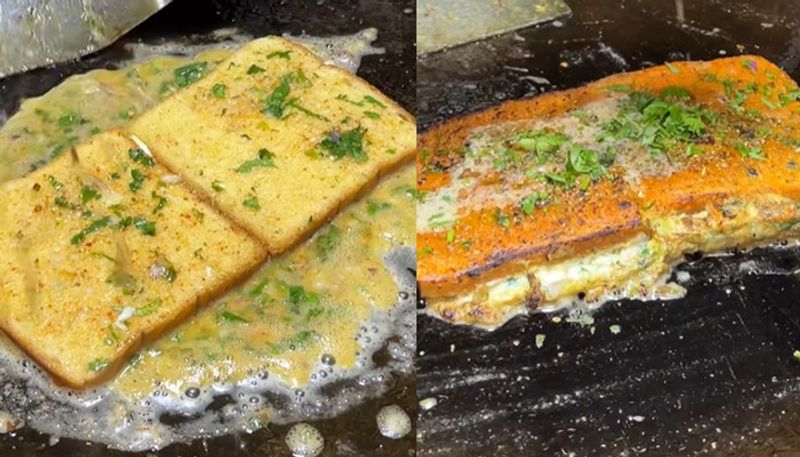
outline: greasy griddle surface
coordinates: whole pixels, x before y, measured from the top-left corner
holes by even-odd
[[[0,112],[14,113],[22,99],[42,94],[70,75],[98,68],[114,68],[131,56],[123,48],[123,43],[141,40],[157,44],[161,39],[176,40],[195,34],[205,34],[221,28],[235,27],[254,36],[287,33],[296,35],[304,33],[317,36],[351,34],[368,27],[379,28],[379,37],[375,45],[386,48],[386,55],[365,57],[358,74],[414,114],[415,108],[414,76],[415,72],[414,27],[414,1],[363,0],[358,2],[336,0],[279,2],[270,0],[174,0],[173,3],[138,27],[114,46],[82,60],[0,79]],[[251,435],[231,435],[209,440],[199,440],[188,445],[173,445],[157,453],[131,454],[108,450],[104,446],[63,439],[53,446],[48,446],[48,436],[43,436],[27,428],[9,435],[0,435],[0,455],[4,457],[98,457],[130,455],[168,457],[174,456],[211,457],[260,456],[289,454],[283,441],[287,427],[271,425]],[[382,398],[372,400],[332,420],[312,422],[326,438],[326,446],[323,456],[339,455],[343,446],[363,455],[407,456],[415,448],[413,432],[397,442],[381,437],[376,430],[375,417],[381,407],[394,403],[401,405],[412,417],[416,414],[414,379],[406,378],[397,381],[393,389]]]
[[[690,259],[677,269],[690,273],[687,298],[668,302],[624,302],[607,304],[594,314],[594,336],[586,326],[553,322],[548,314],[517,318],[493,333],[453,326],[422,316],[418,319],[418,397],[438,397],[438,406],[420,415],[418,450],[423,456],[482,455],[592,456],[621,455],[681,456],[690,454],[800,456],[800,363],[791,354],[800,347],[800,283],[793,272],[800,267],[800,248],[764,249],[722,257]],[[756,2],[684,1],[686,25],[678,23],[675,2],[570,0],[574,15],[562,27],[544,26],[427,56],[418,61],[420,128],[510,99],[532,96],[544,91],[574,87],[614,73],[682,59],[707,59],[744,53],[760,54],[782,66],[794,79],[800,79],[800,24],[795,1]],[[535,347],[535,334],[546,334],[544,348]],[[610,325],[620,325],[621,333],[611,334]]]

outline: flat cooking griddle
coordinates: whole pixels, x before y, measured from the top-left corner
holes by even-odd
[[[235,27],[256,37],[272,34],[290,33],[296,35],[303,33],[316,36],[351,34],[368,27],[378,27],[379,37],[375,45],[386,48],[386,55],[366,57],[358,74],[413,113],[415,109],[414,77],[415,73],[414,27],[414,1],[363,0],[358,2],[343,0],[297,1],[290,2],[266,0],[176,0],[110,48],[80,61],[34,71],[0,80],[0,112],[14,113],[24,98],[40,95],[70,75],[95,69],[116,67],[131,56],[123,48],[124,43],[142,40],[149,43],[186,38],[193,34],[205,35],[220,28]],[[109,450],[100,445],[65,439],[52,446],[48,445],[48,437],[26,428],[14,433],[0,436],[0,457],[59,457],[154,456],[163,457],[246,456],[289,455],[283,440],[288,427],[271,425],[250,435],[230,435],[208,440],[198,440],[188,445],[180,444],[170,446],[157,453],[131,454]],[[334,419],[312,422],[325,436],[326,446],[323,456],[342,455],[368,455],[407,456],[415,449],[414,432],[395,442],[378,435],[374,417],[382,406],[397,403],[414,418],[417,412],[413,377],[398,380],[384,397],[372,400]]]
[[[417,384],[419,398],[436,397],[439,405],[419,414],[418,450],[422,456],[687,456],[691,455],[800,456],[800,362],[792,354],[800,345],[800,246],[786,246],[708,257],[692,255],[676,269],[689,292],[685,299],[665,302],[626,301],[607,304],[593,315],[594,324],[554,323],[550,314],[518,317],[493,333],[452,326],[426,316],[418,318]],[[574,87],[611,74],[660,64],[667,60],[708,59],[745,52],[760,54],[784,67],[795,79],[800,79],[800,24],[797,1],[752,2],[723,0],[646,1],[568,0],[574,16],[558,24],[525,30],[423,57],[418,63],[418,104],[420,128],[510,99],[534,96],[545,91]],[[536,348],[536,334],[546,334],[543,348]],[[619,325],[619,334],[612,333],[611,325]]]

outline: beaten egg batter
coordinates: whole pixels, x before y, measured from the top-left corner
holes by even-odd
[[[311,238],[287,254],[268,261],[254,276],[133,356],[122,373],[106,387],[132,405],[156,394],[183,398],[221,383],[234,384],[255,376],[274,379],[289,388],[299,388],[336,370],[345,370],[365,365],[364,343],[387,332],[368,323],[374,314],[387,311],[398,301],[398,285],[383,261],[388,252],[400,246],[413,246],[415,229],[415,169],[410,163],[393,172],[359,200],[347,207]],[[233,52],[222,48],[202,52],[193,58],[159,57],[115,70],[98,70],[70,77],[44,95],[24,101],[18,112],[0,129],[0,182],[24,175],[98,132],[122,125],[176,91],[193,83]],[[215,255],[198,249],[197,256]]]

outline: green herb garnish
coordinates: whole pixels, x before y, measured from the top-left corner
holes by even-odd
[[[495,213],[495,223],[507,229],[510,227],[510,219],[508,215],[504,212],[498,209]]]
[[[261,73],[265,71],[265,69],[257,65],[253,64],[247,69],[247,74],[250,75]]]
[[[80,198],[83,204],[85,204],[92,200],[100,199],[101,195],[93,186],[84,185],[80,191]]]
[[[225,98],[226,94],[226,85],[224,84],[218,83],[213,86],[211,90],[212,94],[215,98],[221,99]]]
[[[342,233],[341,229],[334,225],[329,225],[327,229],[318,235],[315,241],[315,249],[318,257],[322,262],[326,261],[331,253],[341,241]]]
[[[146,167],[153,167],[155,164],[153,158],[146,154],[143,150],[139,148],[129,149],[128,153],[131,160],[142,165]]]
[[[278,58],[284,59],[286,60],[290,60],[290,55],[291,51],[287,50],[288,51],[275,51],[268,54],[266,56],[267,59]]]
[[[253,210],[254,211],[258,211],[262,208],[261,207],[256,196],[252,196],[251,197],[246,199],[242,202],[243,206]]]
[[[377,213],[381,211],[390,209],[392,205],[387,202],[376,202],[368,199],[368,204],[367,211],[368,215],[374,217]]]
[[[522,199],[520,205],[522,210],[524,214],[529,215],[534,211],[538,203],[547,201],[547,194],[537,191],[526,197]]]
[[[239,315],[227,310],[224,310],[217,314],[218,322],[243,323],[250,323],[247,319]]]
[[[750,147],[742,143],[738,143],[740,144],[735,145],[735,148],[743,158],[750,158],[756,160],[765,160],[766,158],[762,153],[761,147],[755,146]]]
[[[132,179],[129,184],[129,188],[132,192],[136,192],[142,187],[144,180],[145,176],[140,170],[136,169],[132,169],[130,173]]]
[[[88,226],[79,232],[71,238],[70,243],[73,245],[77,245],[83,242],[87,236],[104,228],[108,227],[112,217],[107,216],[93,222]]]
[[[88,364],[88,370],[92,372],[98,372],[104,369],[109,366],[110,362],[108,359],[101,358],[97,358]]]
[[[245,162],[234,170],[236,173],[249,173],[255,168],[261,167],[270,168],[275,168],[274,160],[274,156],[267,148],[263,148],[258,151],[258,158],[251,160]]]
[[[143,306],[136,309],[135,311],[135,315],[141,317],[147,316],[152,314],[160,308],[162,304],[162,299],[156,299]]]
[[[345,157],[349,157],[358,162],[365,162],[369,159],[363,148],[364,136],[366,129],[358,127],[341,133],[335,130],[331,131],[328,135],[319,145],[322,149],[328,152],[334,159],[339,160]]]
[[[175,77],[174,84],[178,87],[182,88],[190,85],[201,79],[204,75],[208,68],[208,62],[199,62],[180,67],[174,70],[174,75]]]

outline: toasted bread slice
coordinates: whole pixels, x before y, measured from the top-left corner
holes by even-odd
[[[212,207],[197,198],[164,168],[157,164],[118,130],[100,134],[32,174],[2,185],[4,200],[0,214],[0,327],[39,363],[63,383],[78,388],[109,378],[143,342],[157,335],[217,295],[264,260],[267,250],[254,238],[218,214]]]
[[[136,119],[128,129],[151,148],[158,160],[215,203],[221,210],[265,243],[272,254],[283,252],[332,216],[336,211],[387,170],[413,156],[416,142],[416,131],[414,118],[366,82],[338,68],[326,65],[304,47],[281,38],[269,37],[250,42],[191,87],[178,93]]]
[[[429,298],[429,309],[454,321],[496,325],[509,316],[504,307],[511,301],[525,300],[536,308],[580,291],[595,298],[603,289],[636,298],[653,294],[642,291],[684,253],[696,250],[710,251],[797,235],[800,222],[800,116],[800,91],[794,81],[772,63],[753,55],[705,62],[682,62],[614,76],[574,89],[508,103],[435,126],[421,136],[417,161],[419,190],[423,195],[418,218],[418,278],[422,295]],[[630,278],[618,277],[623,270]]]

